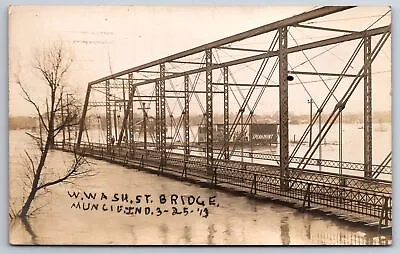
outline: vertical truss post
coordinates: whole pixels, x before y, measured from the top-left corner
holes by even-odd
[[[323,146],[319,145],[319,171],[323,170],[322,169],[322,162],[321,164],[322,158],[322,147]],[[321,133],[322,118],[320,113],[319,117],[318,121],[319,121],[318,125],[319,131],[318,133]],[[322,139],[322,135],[319,135],[319,142],[321,145]]]
[[[228,68],[226,65],[223,69],[224,89],[224,155],[226,160],[230,159],[229,158],[229,94],[228,77],[229,71],[228,73]]]
[[[82,115],[79,124],[79,129],[76,146],[76,149],[79,149],[81,142],[83,131],[85,127],[85,120],[88,107],[89,99],[90,98],[91,86],[89,83],[88,85],[85,100],[82,112]],[[41,131],[41,128],[40,129]]]
[[[161,159],[161,166],[164,166],[166,163],[166,115],[165,108],[166,104],[165,93],[165,64],[163,63],[161,64],[160,65],[160,79],[159,84],[160,112],[160,139]]]
[[[311,97],[308,101],[309,105],[310,103],[310,107],[309,111],[310,115],[309,118],[310,118],[309,122],[310,126],[309,141],[309,147],[311,147],[312,141],[313,140],[312,137],[312,125],[311,125],[312,123],[313,115],[312,111],[313,107],[312,108],[313,102],[314,102],[312,98]]]
[[[279,95],[279,99],[280,103],[279,108],[280,134],[280,184],[281,190],[287,190],[288,185],[287,181],[288,171],[288,142],[289,138],[288,133],[288,82],[287,77],[288,73],[287,42],[287,27],[282,27],[278,29],[279,35]]]
[[[147,115],[146,108],[147,110],[145,103],[142,103],[142,108],[138,108],[141,109],[142,109],[143,117],[143,134],[144,150],[147,150]]]
[[[364,61],[365,65],[364,76],[364,178],[371,178],[372,174],[372,87],[371,64],[371,37],[369,36],[364,38]]]
[[[106,82],[106,139],[107,149],[108,151],[111,147],[112,126],[111,119],[111,113],[110,90],[110,83],[108,79]]]
[[[134,150],[135,150],[134,143],[134,136],[135,132],[134,125],[133,108],[133,104],[128,110],[128,114],[129,120],[128,118],[129,130],[129,144],[131,149]],[[128,88],[129,98],[132,98],[134,93],[133,80],[133,75],[134,74],[130,73],[128,75]]]
[[[184,81],[184,91],[185,95],[184,102],[184,134],[185,132],[184,138],[184,144],[185,148],[184,153],[184,172],[183,176],[186,177],[187,166],[189,155],[189,76],[185,74]]]
[[[212,77],[212,51],[213,50],[209,49],[205,51],[206,55],[206,110],[206,151],[207,167],[207,171],[208,175],[212,175],[213,171],[213,100]]]
[[[253,154],[253,141],[252,143],[253,137],[252,129],[253,123],[253,116],[254,112],[252,111],[250,111],[250,117],[249,134],[248,140],[250,143],[250,151],[251,163],[255,162],[254,161]]]
[[[240,111],[240,122],[241,120],[240,127],[241,131],[240,132],[240,139],[241,151],[240,155],[241,161],[241,167],[243,170],[244,166],[244,106]]]
[[[117,112],[116,114],[117,108],[117,104],[115,100],[114,102],[113,117],[115,138],[116,140],[118,137],[118,133],[117,124],[118,126],[117,119]]]
[[[160,138],[161,134],[160,119],[160,98],[159,85],[159,81],[156,81],[155,83],[155,87],[156,105],[156,150],[159,151],[160,151]]]
[[[125,115],[127,111],[126,110],[126,93],[125,84],[125,80],[122,80],[123,98],[123,111],[124,115]],[[124,145],[127,146],[128,140],[128,134],[129,128],[125,127],[126,128],[121,127],[121,129],[125,129],[124,140]]]
[[[343,177],[343,127],[342,129],[343,123],[343,116],[342,112],[340,112],[339,117],[339,171],[340,185],[345,185],[344,181],[346,180]]]

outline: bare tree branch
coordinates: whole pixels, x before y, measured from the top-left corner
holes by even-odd
[[[68,179],[75,179],[84,176],[91,176],[95,175],[90,173],[93,172],[89,169],[82,170],[78,170],[85,164],[88,164],[87,160],[82,156],[75,153],[75,158],[73,163],[68,171],[67,171],[65,175],[55,180],[47,182],[47,183],[41,185],[37,188],[38,190],[49,187],[56,184],[63,182],[64,182]]]
[[[41,207],[37,207],[32,210],[32,203],[34,199],[49,193],[48,187],[61,183],[73,183],[78,178],[94,175],[91,169],[84,167],[90,164],[83,155],[74,154],[74,159],[71,165],[63,173],[59,174],[55,173],[53,169],[46,167],[49,149],[53,147],[56,136],[64,129],[78,125],[79,119],[79,114],[80,108],[77,104],[78,102],[73,95],[65,101],[65,87],[63,81],[72,61],[67,54],[61,44],[55,45],[35,56],[33,68],[38,71],[49,89],[48,93],[44,101],[45,107],[45,112],[42,112],[38,103],[33,100],[28,92],[18,79],[18,82],[26,100],[35,107],[40,123],[45,130],[45,138],[38,138],[33,135],[29,134],[40,146],[40,159],[36,162],[29,153],[25,151],[26,163],[25,179],[23,188],[30,190],[23,194],[23,206],[18,212],[19,216],[24,217],[29,214],[33,214],[38,211]],[[62,110],[63,116],[60,121],[58,112]],[[13,216],[15,211],[10,209],[10,216]],[[45,141],[43,146],[43,139]]]
[[[35,170],[35,166],[33,160],[27,151],[25,149],[25,153],[31,164],[30,167],[32,171],[33,172],[31,172],[34,177],[36,173]]]
[[[43,125],[43,126],[48,132],[48,128],[46,123],[45,123],[39,107],[31,98],[28,93],[24,88],[21,82],[19,81],[16,82],[19,84],[19,85],[25,96],[24,99],[30,103],[34,106],[38,115],[39,119]]]
[[[30,133],[26,132],[25,133],[33,139],[36,143],[36,144],[39,148],[42,153],[43,150],[43,141],[41,137],[37,137]]]

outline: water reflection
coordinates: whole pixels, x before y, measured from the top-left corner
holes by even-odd
[[[10,228],[16,228],[21,229],[26,237],[27,241],[28,242],[23,242],[15,241],[12,236],[13,231],[10,231],[10,243],[15,244],[27,244],[25,243],[39,244],[38,237],[36,233],[33,228],[29,218],[25,217],[23,218],[17,217],[10,220]],[[21,235],[20,237],[25,237]]]
[[[310,240],[311,238],[311,224],[307,224],[304,226],[305,230],[306,238]]]
[[[11,243],[30,244],[104,244],[108,243],[119,244],[194,244],[302,244],[327,244],[331,245],[340,244],[357,244],[364,245],[391,244],[392,239],[391,235],[381,233],[361,227],[347,225],[327,218],[305,213],[299,213],[295,210],[281,205],[249,199],[245,197],[237,196],[211,189],[201,188],[197,185],[182,182],[123,167],[102,161],[95,161],[98,173],[95,177],[77,182],[75,186],[55,186],[48,200],[49,204],[33,219],[24,224],[21,220],[10,224],[10,239]],[[67,194],[67,190],[77,190],[76,186],[81,186],[81,191],[102,192],[108,193],[151,194],[155,197],[161,193],[195,194],[205,198],[215,195],[220,207],[210,210],[210,216],[206,219],[194,214],[186,217],[170,216],[150,217],[138,216],[128,216],[97,211],[87,212],[71,209],[71,200]],[[15,199],[19,198],[18,171],[23,172],[17,155],[12,156],[14,150],[10,149],[10,173],[10,195]],[[54,151],[49,158],[49,162],[53,165],[59,165],[70,159],[70,154]],[[17,144],[25,144],[22,139]]]
[[[281,239],[282,245],[289,245],[290,243],[289,226],[288,221],[288,217],[286,216],[282,216],[284,217],[281,217],[280,225],[281,235]]]
[[[131,234],[132,239],[131,237],[132,244],[133,243],[137,243],[137,237],[135,231],[135,226],[132,225],[128,225],[129,231]]]
[[[161,224],[159,228],[161,233],[162,242],[163,244],[167,244],[169,243],[168,238],[168,227],[167,225],[163,223],[164,224]]]
[[[33,244],[37,244],[37,236],[32,227],[29,221],[26,217],[22,218],[21,220],[24,226],[26,231],[28,232],[31,237],[31,240]]]
[[[208,226],[208,230],[207,245],[208,243],[210,245],[215,244],[214,239],[214,233],[216,233],[215,227],[214,224],[212,224]]]
[[[192,240],[191,239],[191,227],[186,225],[185,225],[183,230],[184,232],[183,238],[184,238],[186,244],[190,244]]]
[[[305,214],[304,221],[304,228],[306,237],[309,241],[311,238],[311,220],[307,214]]]
[[[311,236],[311,240],[325,244],[344,245],[387,245],[391,244],[391,239],[385,236],[379,235],[376,231],[375,233],[371,232],[367,234],[360,232],[340,232],[334,233],[328,231],[316,232]]]
[[[224,237],[224,241],[227,242],[230,240],[234,240],[232,238],[232,226],[230,222],[228,222],[230,221],[226,222],[225,226],[225,230],[223,232]]]

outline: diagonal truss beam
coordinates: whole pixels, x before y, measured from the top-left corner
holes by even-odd
[[[391,30],[391,26],[386,26],[378,28],[364,31],[360,32],[356,32],[352,34],[340,36],[313,42],[291,47],[287,49],[287,53],[289,54],[320,47],[328,46],[334,44],[361,39],[367,36],[373,36],[382,34]],[[212,64],[212,69],[217,69],[222,68],[228,66],[232,66],[246,63],[250,62],[264,59],[270,57],[275,57],[279,55],[279,50],[274,51],[270,51],[267,53],[242,58],[218,64]],[[206,71],[206,67],[202,67],[183,72],[165,76],[165,79],[171,79]],[[139,86],[148,84],[153,83],[159,80],[159,78],[156,78],[137,83],[134,85]]]
[[[90,82],[90,84],[94,84],[130,73],[135,72],[167,62],[171,61],[191,55],[195,54],[217,47],[245,39],[276,30],[282,27],[289,26],[321,17],[338,12],[339,12],[356,7],[354,6],[326,6],[328,7],[323,7],[307,12],[303,13],[278,21],[265,25],[234,35],[200,46],[178,53],[132,68],[104,77],[94,81]]]
[[[293,53],[309,49],[326,46],[339,43],[346,41],[350,41],[365,38],[365,36],[373,36],[385,33],[391,30],[391,26],[385,26],[377,28],[368,30],[331,38],[305,44],[288,48],[286,53]],[[279,51],[270,51],[270,52],[253,56],[243,58],[219,64],[212,64],[211,69],[223,68],[223,67],[236,65],[263,59],[267,57],[271,57],[278,56]],[[81,122],[78,137],[77,147],[79,147],[81,140],[84,125],[83,122],[86,115],[87,105],[89,98],[91,86],[104,81],[108,79],[103,80],[99,80],[88,83],[87,99],[86,97],[82,115],[83,120]],[[206,67],[203,67],[171,75],[164,76],[164,80],[175,78],[206,71]],[[156,79],[151,79],[134,84],[135,87],[156,82],[158,82],[160,78],[154,78]],[[129,112],[129,110],[132,105],[133,94],[129,99],[126,112]],[[127,115],[125,115],[123,121],[121,131],[123,131],[125,127],[127,119]],[[120,140],[122,137],[120,134]]]
[[[81,142],[87,108],[90,94],[91,86],[105,81],[111,79],[119,78],[124,75],[142,70],[163,63],[201,52],[207,49],[216,48],[227,44],[272,31],[276,30],[284,26],[293,26],[306,21],[348,9],[354,7],[322,7],[315,10],[297,15],[280,21],[275,22],[235,35],[213,42],[188,50],[163,58],[132,68],[89,82],[87,91],[78,135],[77,148]],[[288,48],[287,52],[288,54],[304,50],[331,45],[347,41],[355,40],[369,36],[378,35],[390,30],[390,25],[382,27],[331,38]],[[271,57],[278,56],[279,51],[271,51],[271,52],[243,58],[219,64],[211,64],[211,70],[224,67],[236,65],[263,59],[267,57]],[[206,67],[202,67],[187,71],[164,76],[164,80],[180,77],[206,71]],[[156,82],[161,78],[154,78],[133,84],[135,87]],[[132,106],[133,95],[129,97],[125,112],[129,112],[129,110]],[[121,131],[124,131],[127,121],[127,113],[124,117]]]

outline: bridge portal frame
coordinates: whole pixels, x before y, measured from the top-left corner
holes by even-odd
[[[149,84],[154,84],[156,88],[156,93],[155,97],[157,117],[156,137],[157,146],[161,153],[161,165],[165,165],[167,156],[166,147],[166,132],[165,109],[166,98],[165,91],[165,81],[181,77],[189,78],[192,74],[206,73],[206,108],[207,144],[206,152],[208,169],[213,169],[213,136],[212,131],[213,119],[213,85],[218,85],[212,80],[213,70],[222,69],[224,73],[224,130],[225,144],[222,150],[226,159],[229,158],[229,143],[226,139],[229,135],[227,131],[229,123],[228,108],[228,87],[236,84],[228,84],[228,67],[273,57],[279,57],[279,86],[268,86],[279,88],[280,107],[280,157],[282,189],[287,188],[285,181],[289,177],[288,170],[290,159],[288,155],[288,84],[287,80],[288,72],[287,56],[293,53],[343,42],[369,38],[369,44],[371,37],[390,32],[390,25],[362,31],[351,31],[340,29],[328,29],[332,31],[343,32],[348,34],[289,47],[287,43],[287,31],[291,26],[327,30],[327,28],[307,26],[300,23],[353,8],[356,6],[331,6],[323,7],[253,29],[184,51],[89,82],[82,112],[76,146],[78,150],[81,143],[92,89],[97,86],[105,86],[107,94],[111,87],[119,88],[119,80],[129,80],[130,91],[135,91],[137,87]],[[277,31],[279,35],[279,49],[270,51],[227,47],[232,43],[267,33]],[[120,145],[129,122],[130,141],[134,143],[132,132],[133,115],[132,111],[135,93],[129,91],[128,100],[124,100],[124,115],[116,143]],[[238,50],[263,53],[219,63],[212,63],[212,53],[215,49]],[[372,157],[371,140],[372,132],[367,128],[364,132],[365,177],[370,177],[370,163]],[[366,90],[364,99],[368,109],[365,113],[365,126],[371,126],[370,109],[371,88],[370,67],[365,70],[370,72],[364,78]],[[179,63],[188,66],[196,65],[197,67],[178,72],[165,71],[166,63]],[[203,63],[187,61],[185,57],[204,52],[206,56],[206,67],[198,66]],[[293,72],[297,75],[332,75],[342,77],[354,74],[338,73],[331,73]],[[159,77],[141,78],[134,78],[134,75],[142,72],[159,74]],[[370,52],[371,46],[365,48],[366,60]],[[184,122],[184,128],[188,129],[188,115]],[[188,100],[189,95],[185,85],[185,99]],[[185,114],[188,113],[188,101],[185,102]],[[107,130],[111,129],[111,122],[107,121]],[[108,103],[109,98],[106,94],[106,108],[109,108]],[[189,135],[185,130],[185,141]],[[250,86],[260,86],[257,84],[246,84]],[[159,70],[151,69],[159,65]],[[191,96],[195,91],[189,91]],[[107,145],[109,138],[107,134]],[[112,79],[113,84],[109,83]]]

